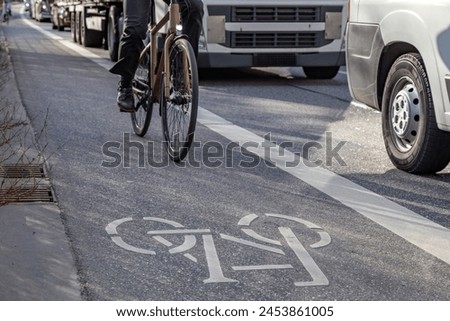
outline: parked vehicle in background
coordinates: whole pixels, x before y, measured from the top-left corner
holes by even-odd
[[[344,37],[347,18],[347,0],[341,0],[261,0],[203,0],[204,6],[203,31],[200,38],[198,64],[199,68],[229,68],[248,67],[293,66],[303,67],[306,75],[311,78],[322,79],[329,79],[334,77],[345,62]],[[123,16],[122,0],[73,0],[69,2],[73,40],[87,46],[104,46],[108,48],[112,61],[117,60],[118,44],[121,33]],[[163,0],[156,0],[157,15],[159,19],[167,8]]]
[[[55,0],[35,0],[34,5],[33,18],[38,21],[40,22],[45,21],[50,21],[51,19],[51,7],[54,1]]]
[[[397,168],[414,173],[435,173],[445,168],[450,160],[450,26],[448,18],[450,14],[450,1],[437,0],[423,1],[397,0],[349,0],[350,11],[347,38],[347,71],[351,95],[355,100],[382,111],[382,127],[385,146],[390,159]]]
[[[29,11],[30,18],[34,19],[34,14],[36,3],[37,0],[30,0],[30,4]]]
[[[103,46],[109,49],[110,55],[112,60],[117,60],[118,48],[118,44],[122,29],[120,28],[122,18],[123,6],[122,0],[68,0],[67,4],[70,20],[70,25],[73,41],[81,44],[87,47],[98,47]]]
[[[24,0],[23,3],[24,8],[25,12],[29,12],[30,10],[31,4],[31,0]]]
[[[295,66],[302,67],[307,77],[317,79],[331,79],[337,74],[340,67],[345,64],[344,36],[347,17],[347,1],[337,0],[326,1],[320,0],[248,0],[244,1],[228,0],[204,0],[205,12],[203,23],[204,27],[203,34],[200,40],[199,55],[199,67],[226,68],[244,67]]]
[[[70,15],[69,8],[67,4],[67,1],[60,0],[54,2],[51,9],[51,20],[53,29],[58,29],[59,31],[63,31],[66,27],[70,27]]]

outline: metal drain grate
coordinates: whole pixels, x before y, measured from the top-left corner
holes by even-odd
[[[15,164],[13,165],[4,165],[0,166],[0,204],[36,202],[55,202],[51,186],[49,181],[45,174],[43,164]]]
[[[43,165],[39,164],[17,164],[13,165],[4,165],[0,166],[0,177],[7,178],[44,178],[45,176],[44,172]]]
[[[4,189],[0,189],[0,203],[16,203],[39,202],[54,202],[53,194],[50,186],[39,186],[34,187],[23,187]]]

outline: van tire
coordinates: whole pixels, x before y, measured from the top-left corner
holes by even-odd
[[[394,62],[388,74],[385,84],[382,103],[382,127],[385,146],[390,159],[397,168],[414,174],[426,174],[435,173],[445,168],[450,160],[450,133],[438,129],[436,121],[431,89],[422,57],[416,53],[409,53],[401,56]]]

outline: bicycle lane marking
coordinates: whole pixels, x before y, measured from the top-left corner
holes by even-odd
[[[406,240],[450,265],[450,230],[425,218],[420,215],[361,186],[324,168],[316,167],[307,167],[302,161],[298,161],[296,167],[290,167],[285,164],[303,158],[275,144],[268,142],[263,138],[199,106],[198,122],[206,127],[231,141],[243,146],[250,152],[261,158],[271,162],[280,169],[290,174],[334,199]],[[111,62],[72,42],[43,29],[22,16],[22,20],[31,27],[95,63],[108,70],[112,66]],[[272,147],[269,157],[264,154],[269,143]],[[250,148],[248,142],[254,142]]]
[[[134,221],[132,217],[123,218],[112,221],[105,228],[114,243],[125,250],[146,255],[157,255],[166,252],[173,255],[181,255],[195,263],[206,268],[209,276],[203,279],[203,284],[218,283],[240,283],[242,272],[255,271],[281,271],[285,277],[288,271],[295,274],[295,280],[292,280],[294,286],[298,287],[319,286],[329,286],[329,280],[319,267],[291,228],[283,224],[277,226],[281,239],[274,239],[261,235],[252,229],[255,221],[270,219],[282,220],[292,223],[298,223],[319,234],[320,240],[308,247],[314,249],[327,246],[331,243],[331,236],[319,226],[311,222],[293,216],[270,213],[266,213],[262,215],[249,214],[240,219],[238,225],[245,234],[258,241],[215,232],[209,229],[188,229],[178,222],[156,217],[145,217],[141,220],[150,223],[163,223],[169,225],[170,229],[158,228],[148,225],[149,230],[145,233],[151,237],[143,248],[132,245],[128,242],[133,242],[133,237],[128,237],[124,230],[118,231],[119,226]],[[223,258],[219,254],[216,247],[217,242],[239,247],[241,253],[247,251],[262,251],[266,253],[261,261],[250,258],[241,259],[233,263],[228,261],[224,266],[228,269],[223,270],[222,263]],[[201,251],[194,255],[187,252],[197,246],[203,247],[204,260],[199,261],[196,256],[201,255]],[[168,247],[161,251],[155,242]],[[273,255],[270,263],[266,262],[269,254]],[[176,236],[179,238],[170,240],[165,237]],[[273,260],[282,260],[277,265]],[[123,240],[122,235],[128,240]],[[148,248],[154,248],[154,251]]]

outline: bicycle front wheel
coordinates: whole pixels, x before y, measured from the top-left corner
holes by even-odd
[[[161,102],[160,100],[163,133],[169,156],[172,160],[178,162],[184,159],[188,153],[194,139],[194,134],[196,125],[198,108],[198,73],[196,59],[192,48],[188,41],[183,38],[178,38],[171,46],[169,53],[170,68],[162,78],[161,89]],[[165,84],[165,77],[169,77],[170,86],[168,94],[166,93]]]
[[[132,88],[134,98],[135,110],[131,115],[132,124],[135,134],[141,137],[145,135],[149,127],[151,119],[153,106],[151,99],[150,72],[151,65],[149,49],[140,55],[137,69],[133,79]]]

